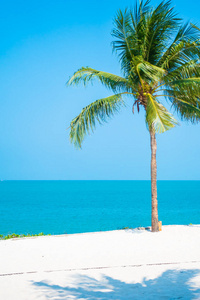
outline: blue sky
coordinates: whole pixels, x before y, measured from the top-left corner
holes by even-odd
[[[124,109],[104,126],[98,126],[95,133],[86,138],[81,151],[74,148],[69,141],[67,128],[74,117],[90,102],[111,94],[97,83],[86,88],[82,87],[66,87],[65,82],[77,69],[83,66],[88,66],[113,73],[120,74],[120,67],[116,56],[112,54],[111,41],[112,22],[117,10],[136,3],[128,0],[92,1],[67,0],[63,1],[1,1],[0,20],[1,35],[0,62],[1,69],[0,76],[1,109],[0,128],[0,179],[7,180],[45,180],[111,179],[146,180],[150,179],[150,145],[149,134],[146,128],[143,113],[133,115],[131,111],[131,101],[127,100],[127,108]],[[200,125],[196,125],[180,122],[181,125],[163,134],[157,136],[158,150],[158,179],[167,180],[200,180]],[[184,18],[200,24],[199,10],[200,6],[198,1],[191,1],[189,6],[186,0],[177,0],[172,2],[180,16]],[[155,5],[159,1],[151,1]]]

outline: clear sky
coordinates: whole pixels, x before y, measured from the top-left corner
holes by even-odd
[[[1,96],[0,125],[0,180],[26,180],[103,179],[113,179],[145,180],[150,179],[150,145],[149,134],[146,128],[143,113],[132,115],[130,99],[126,107],[108,123],[103,126],[98,126],[95,133],[86,138],[82,150],[76,150],[69,141],[67,128],[74,117],[80,113],[81,109],[92,101],[110,95],[110,91],[96,83],[86,88],[80,86],[67,88],[65,84],[69,77],[79,68],[83,66],[88,66],[113,73],[120,74],[120,67],[110,45],[112,38],[110,34],[113,26],[112,22],[117,10],[127,6],[134,5],[135,1],[123,0],[98,1],[66,0],[48,1],[2,0],[0,14],[1,43],[0,52],[0,92]],[[158,179],[169,180],[200,180],[200,125],[193,125],[180,122],[181,125],[163,134],[157,136],[158,150]],[[183,18],[200,24],[200,7],[199,0],[188,1],[184,0],[174,0],[172,3]],[[154,5],[160,1],[151,1]]]

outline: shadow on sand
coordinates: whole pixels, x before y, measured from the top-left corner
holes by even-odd
[[[41,296],[45,296],[45,299],[52,299],[56,300],[65,299],[74,299],[107,300],[113,299],[118,300],[143,299],[200,299],[200,285],[196,286],[192,283],[192,279],[200,274],[200,270],[166,270],[161,276],[151,280],[144,279],[142,283],[126,283],[122,281],[114,279],[111,277],[105,276],[99,281],[91,277],[84,275],[79,275],[73,276],[72,285],[66,286],[55,285],[47,281],[33,282],[31,283],[41,292]]]

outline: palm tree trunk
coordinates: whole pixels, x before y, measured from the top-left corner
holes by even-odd
[[[151,228],[152,232],[156,232],[159,231],[158,220],[158,216],[157,197],[157,171],[156,156],[156,152],[157,148],[155,132],[153,128],[150,130],[151,144],[151,186],[152,202],[152,206],[151,225],[152,226]]]

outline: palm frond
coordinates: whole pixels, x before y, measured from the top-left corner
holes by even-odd
[[[161,56],[162,52],[166,47],[168,41],[171,36],[175,31],[178,28],[180,19],[178,19],[173,7],[171,9],[171,1],[162,1],[156,8],[149,11],[146,15],[145,32],[144,30],[143,56],[145,60],[155,65],[159,60]]]
[[[121,69],[126,77],[128,76],[131,69],[131,62],[134,57],[141,54],[141,46],[143,42],[145,16],[149,10],[149,0],[145,1],[147,2],[141,1],[138,7],[136,3],[134,14],[131,10],[127,9],[123,11],[119,10],[115,18],[114,23],[114,28],[111,35],[117,39],[112,43],[113,47],[113,50],[117,52],[120,60],[121,65]]]
[[[151,82],[158,81],[166,74],[166,70],[163,69],[158,67],[155,65],[153,65],[146,61],[141,61],[137,66],[136,65],[137,69],[141,71],[140,74],[141,78],[146,81],[148,82],[149,81]]]
[[[194,88],[198,88],[199,90],[200,86],[200,78],[196,78],[194,77],[192,78],[188,78],[180,79],[168,82],[168,84],[166,84],[172,88],[172,89],[176,89],[177,86],[178,88],[183,90],[183,88],[191,87]]]
[[[165,107],[149,94],[148,93],[148,98],[146,112],[146,122],[148,126],[149,129],[154,128],[156,133],[162,133],[172,128],[179,123],[177,121],[173,116]]]
[[[200,28],[195,24],[191,23],[191,26],[195,29],[199,31],[200,31]]]
[[[170,72],[191,60],[193,60],[197,59],[200,55],[200,33],[190,24],[186,23],[181,26],[178,31],[173,41],[170,46],[167,47],[165,52],[162,55],[158,63],[158,66],[165,68]]]
[[[135,29],[137,29],[137,27],[144,15],[145,16],[151,9],[150,5],[149,7],[150,1],[151,0],[143,1],[143,0],[139,2],[139,6],[136,1],[135,6],[133,13],[132,11],[131,13],[132,23]]]
[[[121,89],[124,90],[130,90],[130,85],[127,79],[110,73],[97,70],[87,67],[83,67],[76,71],[72,77],[68,80],[67,85],[76,85],[80,83],[82,83],[85,85],[89,83],[90,82],[92,83],[94,79],[98,79],[102,84],[111,89],[115,92],[116,91]]]
[[[163,96],[165,96],[167,100],[171,102],[172,106],[179,115],[180,115],[181,119],[185,120],[189,120],[193,123],[200,121],[200,91],[199,87],[192,87],[190,86],[184,87],[181,86],[173,89],[166,89]]]
[[[121,64],[121,69],[123,70],[124,74],[125,75],[129,74],[131,67],[130,63],[134,53],[133,54],[132,44],[138,41],[132,31],[131,25],[130,14],[129,12],[126,8],[123,13],[121,10],[119,10],[115,19],[114,24],[115,27],[112,32],[112,36],[118,39],[112,43],[114,51],[119,52],[119,56]]]
[[[200,78],[200,67],[199,60],[197,60],[199,59],[191,60],[176,68],[172,71],[166,74],[168,75],[164,78],[163,79],[166,84],[166,85],[171,82],[185,78],[191,78],[195,77],[196,78]]]
[[[70,125],[70,139],[73,144],[78,148],[81,148],[82,143],[85,136],[89,133],[95,129],[96,121],[101,124],[102,122],[106,122],[111,116],[119,110],[121,106],[125,104],[122,98],[123,93],[119,93],[102,99],[97,100],[84,108],[83,108],[81,112],[77,117],[73,119]]]

